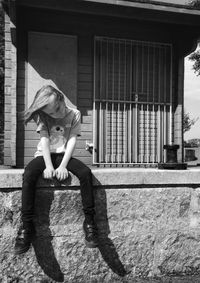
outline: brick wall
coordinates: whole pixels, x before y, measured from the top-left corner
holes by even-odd
[[[3,11],[1,5],[0,6],[0,165],[3,164],[3,153],[4,135],[4,16]]]
[[[14,81],[13,77],[16,77],[15,67],[14,69],[13,63],[15,63],[15,55],[13,51],[13,47],[11,39],[11,25],[10,16],[6,12],[4,18],[5,28],[5,57],[5,63],[4,96],[4,149],[3,147],[4,153],[4,165],[9,166],[13,165],[11,157],[11,153],[15,154],[15,150],[11,150],[12,139],[12,135],[15,135],[14,128],[15,127],[12,125],[12,121],[13,117],[15,119],[12,109],[16,111],[15,101],[15,97],[16,96],[12,97],[12,91],[15,87]]]

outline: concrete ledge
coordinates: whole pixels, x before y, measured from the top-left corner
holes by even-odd
[[[98,168],[92,169],[93,177],[93,186],[125,186],[156,185],[200,185],[200,168],[195,168],[184,170],[161,170],[157,169],[137,168]],[[21,188],[22,184],[22,175],[24,171],[23,169],[2,169],[0,172],[0,188]],[[60,182],[56,180],[44,180],[42,177],[38,182],[37,187],[49,187],[79,186],[79,180],[71,173],[66,181]]]
[[[200,184],[200,168],[196,169],[180,170],[165,170],[141,168],[140,169],[132,168],[115,168],[117,169],[111,168],[113,169],[94,169],[93,171],[94,181],[94,185],[98,185],[100,184],[105,186],[112,185],[116,186],[127,185],[125,186],[134,185],[136,186],[141,185],[183,185],[196,184],[196,185]]]

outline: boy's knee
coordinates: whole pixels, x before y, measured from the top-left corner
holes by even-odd
[[[88,167],[84,167],[84,168],[81,172],[81,177],[84,178],[91,178],[92,172],[91,174],[91,169]]]
[[[23,180],[29,179],[31,177],[32,173],[30,170],[26,169],[25,170],[23,174]]]
[[[87,167],[83,170],[85,170],[84,174],[88,176],[91,176],[91,169],[88,167]]]
[[[31,170],[27,169],[26,168],[23,174],[23,181],[33,181],[37,180],[39,173],[40,172],[36,172],[35,170],[35,172]]]

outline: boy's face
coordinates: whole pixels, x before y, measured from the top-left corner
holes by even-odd
[[[52,94],[49,98],[49,104],[42,109],[43,112],[47,114],[53,118],[58,119],[64,118],[66,114],[66,106],[64,100],[58,100],[54,94]]]

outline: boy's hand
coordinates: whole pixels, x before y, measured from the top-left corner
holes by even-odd
[[[52,167],[47,167],[43,172],[43,177],[46,179],[53,179],[54,176],[55,178],[55,169]]]
[[[68,176],[68,170],[64,167],[58,167],[55,171],[56,178],[60,181],[65,180]]]

